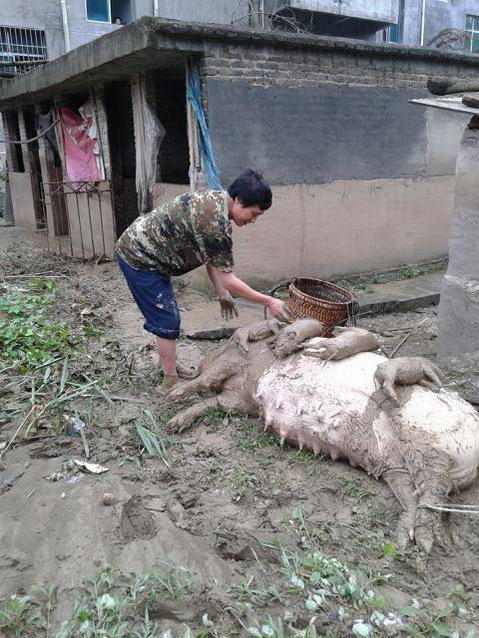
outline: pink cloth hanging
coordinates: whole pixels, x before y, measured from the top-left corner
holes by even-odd
[[[100,181],[100,177],[94,151],[96,142],[90,137],[86,131],[88,127],[78,113],[67,107],[59,108],[67,175],[70,181],[74,182],[81,181]]]

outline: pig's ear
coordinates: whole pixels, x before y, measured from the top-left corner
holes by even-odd
[[[279,332],[282,326],[282,324],[276,319],[275,319],[271,322],[270,326],[272,330],[274,335],[277,335]]]

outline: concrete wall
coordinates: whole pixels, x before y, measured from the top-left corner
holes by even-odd
[[[454,189],[454,176],[446,176],[426,179],[341,180],[322,185],[273,186],[274,204],[253,226],[235,229],[235,261],[238,274],[257,284],[285,279],[295,275],[326,277],[332,274],[366,271],[433,258],[446,254]]]
[[[369,0],[350,0],[346,3],[339,2],[336,0],[287,0],[285,4],[295,8],[312,11],[323,12],[383,22],[396,22],[398,13],[398,4],[399,0],[376,0],[372,2]]]
[[[69,25],[71,48],[73,49],[91,40],[104,34],[121,28],[122,27],[104,22],[90,21],[86,19],[86,15],[85,0],[67,0],[68,23]]]
[[[456,0],[452,1],[442,0],[426,0],[425,25],[425,31],[424,44],[426,45],[434,39],[442,30],[450,28],[465,31],[466,25],[466,14],[479,16],[479,3],[475,0]],[[403,35],[403,44],[417,45],[420,44],[421,32],[421,14],[422,0],[405,0],[405,5]]]
[[[248,14],[248,0],[201,0],[201,3],[197,0],[158,0],[159,10],[159,16],[161,17],[179,20],[203,22],[221,24],[229,24],[243,16]]]
[[[29,172],[10,172],[9,177],[11,194],[15,220],[15,225],[36,230],[37,226],[36,222],[31,181],[31,176]]]
[[[225,186],[249,165],[262,171],[274,190],[274,206],[253,227],[239,230],[236,241],[238,271],[247,278],[273,281],[299,273],[326,276],[339,273],[374,269],[442,256],[447,252],[457,150],[468,116],[453,115],[412,105],[407,100],[425,95],[428,75],[475,75],[477,69],[430,59],[394,55],[394,51],[364,55],[359,51],[292,51],[226,46],[205,57],[204,82],[214,149]]]

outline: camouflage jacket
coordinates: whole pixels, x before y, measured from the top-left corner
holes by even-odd
[[[183,194],[157,208],[148,214],[140,216],[126,229],[117,242],[116,247],[118,253],[131,267],[142,270],[156,270],[165,276],[184,274],[204,264],[210,264],[225,272],[231,271],[234,265],[232,251],[232,233],[231,224],[228,218],[227,192],[209,190]]]

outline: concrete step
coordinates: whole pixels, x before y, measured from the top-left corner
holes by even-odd
[[[442,280],[445,272],[440,271],[407,279],[395,280],[378,284],[371,284],[370,289],[356,294],[361,313],[400,312],[404,312],[425,306],[438,304]]]

